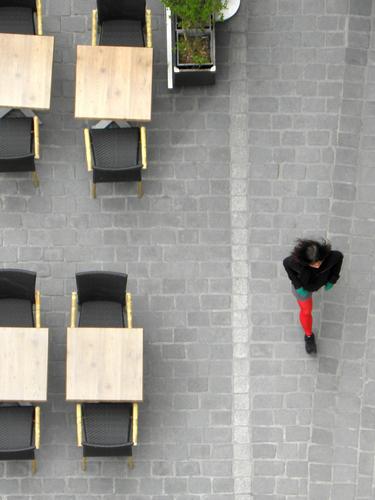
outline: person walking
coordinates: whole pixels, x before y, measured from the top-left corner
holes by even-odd
[[[312,314],[313,303],[312,294],[323,286],[330,291],[339,278],[343,260],[343,255],[341,252],[332,250],[329,242],[324,240],[320,241],[305,239],[298,239],[295,247],[289,256],[282,261],[292,285],[292,292],[296,299],[300,309],[299,317],[301,325],[305,334],[305,349],[308,354],[317,353],[315,337],[312,328],[313,319]]]

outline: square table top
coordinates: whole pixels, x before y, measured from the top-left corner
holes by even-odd
[[[14,108],[49,109],[50,105],[52,71],[54,38],[50,36],[8,34],[0,33],[0,106]]]
[[[152,71],[153,49],[141,47],[82,46],[77,45],[77,54],[75,104],[75,117],[89,119],[118,119],[140,121],[151,121],[152,86]]]
[[[107,328],[67,328],[67,361],[66,400],[81,401],[134,402],[143,400],[143,329]]]
[[[48,345],[48,328],[24,328],[0,327],[0,401],[36,402],[47,401]]]

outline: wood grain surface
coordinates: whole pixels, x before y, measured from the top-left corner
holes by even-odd
[[[67,335],[67,365],[66,396],[67,400],[80,401],[143,401],[143,329],[81,328],[68,328]]]
[[[13,34],[0,34],[0,106],[15,108],[50,109],[52,69],[54,38],[50,36],[22,35]]]
[[[48,329],[44,328],[10,328],[0,327],[0,401],[39,402],[47,400],[48,345]]]
[[[131,47],[85,46],[77,46],[76,88],[75,97],[75,117],[91,119],[121,119],[147,121],[151,121],[152,81],[153,48]]]

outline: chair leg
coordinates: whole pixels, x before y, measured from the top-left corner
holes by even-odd
[[[96,183],[92,182],[91,185],[91,197],[94,199],[96,199]]]
[[[143,188],[142,181],[138,181],[140,182],[137,182],[137,194],[139,198],[142,198],[144,193],[143,192]]]
[[[130,470],[134,469],[134,464],[133,457],[129,456],[131,457],[128,457],[127,463],[128,467]]]
[[[86,471],[87,469],[87,457],[83,457],[82,460],[81,466],[83,471]]]
[[[37,469],[37,463],[36,459],[33,459],[31,464],[32,474],[34,475],[36,473]]]
[[[39,179],[38,175],[36,171],[32,172],[32,181],[35,188],[39,187],[40,183],[39,184]]]

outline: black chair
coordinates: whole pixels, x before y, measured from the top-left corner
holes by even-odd
[[[120,456],[128,456],[128,466],[133,468],[132,453],[132,446],[137,446],[138,418],[138,403],[85,403],[76,405],[77,419],[77,434],[78,446],[83,446],[83,467],[85,471],[87,457]],[[127,322],[128,328],[132,328],[132,308],[131,293],[126,293],[127,275],[122,273],[100,272],[85,272],[76,274],[77,292],[72,292],[71,325],[73,329],[76,325],[77,306],[80,310],[78,326],[85,327],[124,328],[124,321],[123,310],[126,306]],[[84,431],[84,436],[82,436],[82,426]]]
[[[35,449],[39,449],[40,443],[40,407],[27,406],[0,404],[0,460],[32,460],[32,472],[36,473]]]
[[[40,407],[31,405],[23,406],[16,404],[10,404],[2,403],[0,407],[0,460],[32,460],[32,472],[36,471],[35,449],[39,449],[40,441]],[[0,274],[0,327],[35,327],[40,328],[40,293],[35,289],[36,273],[17,269],[1,269]],[[35,322],[34,319],[33,306],[35,303]]]
[[[77,423],[77,436],[78,446],[83,446],[83,469],[86,470],[87,461],[87,457],[128,456],[128,467],[133,469],[132,451],[132,447],[137,445],[138,419],[138,403],[84,403],[76,405]]]
[[[84,129],[84,133],[87,167],[89,172],[93,171],[93,176],[91,188],[91,196],[96,199],[96,184],[106,182],[137,182],[137,189],[138,197],[143,197],[142,174],[142,170],[147,169],[146,136],[146,131],[145,127],[139,127],[120,128],[113,121],[108,128],[102,129],[90,128],[92,129]]]
[[[35,167],[35,159],[39,159],[39,120],[36,115],[33,118],[20,116],[6,116],[0,120],[0,172],[32,172],[32,179],[35,187],[39,187],[39,179]]]
[[[97,10],[93,10],[92,21],[92,45],[96,45],[97,39],[97,25],[99,24],[100,30],[99,45],[112,46],[152,47],[151,10],[146,9],[146,0],[97,0]],[[144,31],[146,27],[146,38]]]
[[[41,0],[0,0],[0,33],[9,33],[31,35],[37,34],[42,36],[42,7]],[[34,16],[36,16],[36,27],[35,25],[35,21]]]
[[[36,187],[40,184],[35,168],[34,159],[39,159],[39,121],[37,117],[31,118],[22,117],[12,118],[8,116],[0,120],[0,172],[32,172],[34,186]],[[41,0],[0,0],[0,33],[7,33],[31,35],[42,35],[42,5]]]
[[[125,328],[123,309],[126,309],[128,328],[132,328],[132,316],[131,293],[126,293],[127,275],[122,273],[106,272],[99,271],[97,272],[84,272],[76,274],[77,292],[72,292],[71,326],[76,327],[77,301],[79,309],[79,318],[78,327],[84,327]]]
[[[36,273],[17,269],[2,269],[0,272],[0,327],[35,327],[40,328],[40,292],[35,290]],[[33,305],[35,304],[35,319],[34,321]]]

